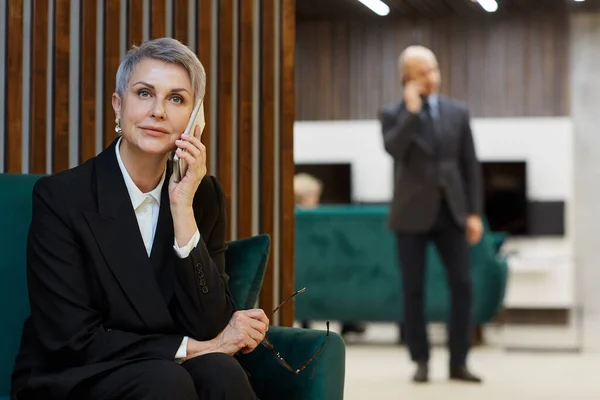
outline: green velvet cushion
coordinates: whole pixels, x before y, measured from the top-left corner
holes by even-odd
[[[330,331],[329,339],[317,356],[303,371],[295,375],[281,365],[269,350],[260,345],[254,352],[240,357],[241,363],[249,373],[252,384],[260,400],[342,400],[344,392],[345,368],[345,344],[340,335]],[[322,344],[325,338],[325,331],[271,326],[267,332],[267,336],[273,344],[276,351],[294,368],[299,368],[306,363]]]
[[[331,332],[327,343],[309,366],[297,376],[293,374],[280,364],[269,350],[261,346],[248,355],[239,355],[238,359],[250,374],[252,385],[261,400],[279,399],[298,400],[342,400],[345,372],[345,344],[338,334]],[[239,309],[247,309],[255,307],[262,285],[270,249],[270,236],[264,235],[228,242],[226,255],[226,271],[230,277],[229,284],[235,301]],[[321,345],[325,338],[325,332],[322,331],[270,326],[267,336],[281,354],[293,367],[298,368],[305,364]]]
[[[296,317],[300,320],[337,320],[402,321],[401,275],[399,270],[395,235],[388,230],[388,206],[347,206],[322,206],[316,209],[297,209],[295,224],[295,275],[297,288],[306,287],[308,291],[296,300]],[[507,263],[497,253],[497,243],[487,230],[481,241],[471,248],[474,294],[473,319],[483,324],[494,317],[502,305],[507,281]],[[441,322],[447,320],[449,315],[450,297],[445,268],[435,246],[432,242],[428,247],[427,254],[425,307],[427,320]]]
[[[252,237],[228,242],[225,254],[226,264],[226,271],[230,278],[229,283],[230,288],[238,309],[247,309],[254,308],[257,302],[264,278],[270,247],[270,238],[268,234],[263,234]]]
[[[26,279],[26,252],[27,234],[31,217],[32,187],[40,176],[34,175],[24,175],[0,174],[0,311],[0,396],[10,396],[10,379],[14,364],[15,358],[19,348],[23,323],[25,319],[30,312]]]

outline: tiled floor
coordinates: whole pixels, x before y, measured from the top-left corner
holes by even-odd
[[[432,383],[417,386],[409,381],[414,367],[408,360],[406,349],[393,343],[398,329],[392,325],[369,325],[367,333],[363,338],[348,337],[347,342],[345,400],[385,400],[389,399],[432,400],[440,399],[477,400],[600,400],[600,381],[598,372],[600,365],[600,351],[580,353],[537,351],[507,351],[507,346],[516,346],[521,342],[529,345],[542,343],[544,349],[565,349],[576,343],[577,336],[542,329],[520,330],[511,332],[492,328],[486,332],[489,345],[475,349],[471,352],[470,363],[473,370],[484,378],[483,385],[472,385],[447,381],[447,352],[441,344],[434,347],[430,369]],[[431,332],[432,342],[443,343],[443,329],[432,327]],[[539,340],[531,340],[534,334]]]
[[[346,400],[376,400],[396,399],[425,400],[446,399],[471,400],[600,400],[600,382],[597,371],[600,364],[600,355],[594,355],[507,353],[501,350],[488,348],[475,350],[470,358],[473,369],[485,379],[483,385],[474,385],[448,382],[446,367],[447,352],[440,348],[434,350],[430,373],[432,382],[426,385],[413,385],[409,379],[413,371],[403,349],[381,346],[356,345],[348,347],[345,395]]]

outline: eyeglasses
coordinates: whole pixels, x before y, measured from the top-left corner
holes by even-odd
[[[323,348],[328,339],[329,335],[329,321],[326,322],[327,329],[325,338],[323,342],[316,352],[310,358],[306,363],[299,368],[293,368],[274,348],[274,346],[266,336],[261,344],[269,350],[280,364],[284,367],[289,371],[297,375],[305,369],[316,357]],[[299,294],[303,293],[307,289],[305,288],[299,290],[294,293],[280,304],[273,310],[272,315],[273,315],[284,305],[289,301]]]

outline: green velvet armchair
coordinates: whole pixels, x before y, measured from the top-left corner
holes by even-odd
[[[39,176],[29,175],[0,174],[0,286],[0,400],[8,400],[10,393],[10,380],[15,358],[19,348],[22,325],[30,311],[26,283],[26,247],[27,233],[31,216],[31,194],[33,186]],[[252,353],[238,358],[250,374],[251,381],[260,399],[319,400],[343,400],[345,368],[345,346],[342,337],[331,331],[325,345],[312,362],[300,374],[295,374],[284,368],[268,348],[260,346]],[[270,246],[269,235],[260,235],[252,238],[229,242],[226,254],[226,266],[235,300],[240,309],[250,308],[254,306],[261,288]],[[322,345],[326,336],[324,331],[272,326],[266,335],[278,353],[294,368],[301,368]]]

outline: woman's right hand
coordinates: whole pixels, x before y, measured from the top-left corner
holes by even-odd
[[[253,309],[235,312],[224,330],[213,340],[202,342],[189,338],[187,346],[187,355],[186,360],[208,353],[219,352],[232,355],[241,350],[243,354],[250,353],[261,343],[265,336],[269,325],[269,320],[263,310],[259,309]]]
[[[243,354],[250,353],[263,341],[269,326],[269,320],[263,310],[259,309],[249,309],[235,312],[226,327],[214,340],[219,352],[221,352],[232,355],[241,350]]]

